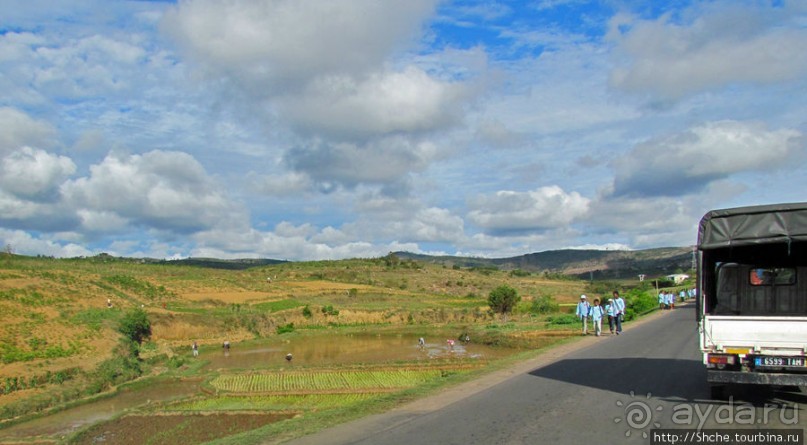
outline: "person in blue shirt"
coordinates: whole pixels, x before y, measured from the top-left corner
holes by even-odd
[[[605,308],[605,312],[608,318],[610,332],[613,336],[615,333],[615,313],[616,315],[615,307],[613,303],[613,299],[608,299]]]
[[[593,306],[590,307],[589,314],[591,318],[595,333],[596,336],[601,336],[602,328],[602,320],[604,313],[603,309],[600,304],[600,300],[596,297],[593,302]]]
[[[619,295],[618,291],[613,291],[613,302],[615,309],[615,314],[616,334],[620,335],[622,331],[622,324],[624,317],[626,306],[624,301]]]
[[[580,300],[577,306],[576,313],[577,317],[582,321],[582,334],[587,336],[587,328],[590,306],[587,300],[586,295],[581,295]]]

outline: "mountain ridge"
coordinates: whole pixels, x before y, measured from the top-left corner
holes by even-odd
[[[541,273],[560,274],[585,278],[594,278],[601,279],[634,277],[641,274],[651,277],[693,270],[693,247],[664,247],[639,250],[604,250],[566,249],[545,251],[504,258],[492,258],[424,255],[407,252],[392,252],[400,258],[441,264],[448,266],[491,268],[506,270],[521,270],[533,273]]]

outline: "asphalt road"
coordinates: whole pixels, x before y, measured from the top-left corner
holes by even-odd
[[[385,413],[342,425],[290,442],[296,445],[341,444],[383,445],[440,444],[540,444],[631,443],[651,443],[654,429],[734,428],[751,429],[783,428],[802,432],[807,424],[807,397],[801,393],[755,387],[730,388],[730,400],[712,400],[700,356],[693,305],[652,315],[639,323],[627,323],[623,335],[586,338],[525,364],[504,376],[492,376],[496,383],[463,386],[448,393]]]

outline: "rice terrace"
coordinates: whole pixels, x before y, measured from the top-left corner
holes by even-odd
[[[558,272],[524,270],[508,265],[466,264],[390,255],[383,258],[309,262],[226,263],[213,260],[188,262],[118,258],[103,254],[91,258],[57,259],[6,254],[0,257],[0,444],[142,444],[240,444],[279,443],[353,419],[383,411],[537,354],[549,346],[579,338],[579,329],[572,311],[580,294],[603,297],[617,287],[627,298],[629,320],[655,308],[655,281],[639,282],[631,271],[621,277],[591,276],[585,279]],[[517,297],[506,310],[491,306],[497,289],[511,289]],[[660,256],[681,255],[680,249]]]

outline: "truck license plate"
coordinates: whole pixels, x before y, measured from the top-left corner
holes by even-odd
[[[764,357],[755,357],[755,365],[759,367],[805,367],[805,357],[786,357],[764,356]]]

